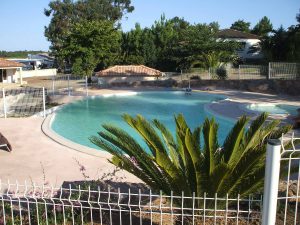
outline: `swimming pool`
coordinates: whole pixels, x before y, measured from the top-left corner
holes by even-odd
[[[148,119],[160,119],[173,133],[175,129],[174,114],[183,113],[190,127],[194,128],[203,122],[206,117],[212,117],[211,113],[205,110],[205,105],[215,101],[225,100],[225,96],[202,93],[194,93],[191,95],[187,95],[183,92],[179,91],[162,91],[160,92],[145,92],[111,95],[107,95],[79,100],[64,106],[57,112],[51,124],[51,128],[57,133],[65,138],[82,145],[94,148],[96,147],[87,139],[102,129],[101,125],[107,123],[116,125],[130,132],[144,146],[138,135],[122,120],[121,116],[125,113],[127,113],[133,116],[140,114]],[[220,125],[219,130],[219,141],[223,142],[229,130],[232,126],[234,122],[221,118],[216,118]]]
[[[298,110],[299,106],[288,105],[280,104],[275,104],[268,103],[264,104],[251,104],[246,106],[247,108],[248,109],[260,112],[268,112],[271,114],[284,114],[293,115],[293,116],[297,115],[297,108]]]

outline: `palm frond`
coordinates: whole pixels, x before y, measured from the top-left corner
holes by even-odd
[[[177,168],[180,169],[182,168],[182,165],[181,165],[179,160],[180,156],[178,152],[178,147],[169,129],[168,129],[159,121],[155,119],[154,121],[153,119],[153,123],[156,127],[161,133],[163,137],[165,143],[168,149],[168,151],[172,160],[172,161]]]
[[[240,146],[243,139],[244,138],[245,128],[249,120],[246,116],[242,116],[236,123],[227,136],[224,142],[223,148],[224,148],[223,154],[224,156],[224,161],[229,164],[232,165],[236,163],[242,153],[243,150]]]
[[[207,170],[207,174],[211,175],[210,174],[212,173],[216,166],[215,157],[215,153],[219,147],[217,138],[218,130],[218,124],[216,124],[214,118],[210,119],[212,120],[206,119],[204,122],[203,127],[204,147],[205,162]]]
[[[253,143],[259,139],[260,131],[269,115],[268,113],[262,113],[261,115],[257,117],[254,121],[252,121],[250,126],[245,135],[244,144],[243,149],[244,147],[244,151],[246,151],[250,148],[252,147]]]

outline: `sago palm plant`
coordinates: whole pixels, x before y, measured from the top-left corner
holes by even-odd
[[[194,192],[196,196],[201,197],[205,191],[209,197],[217,193],[219,197],[227,195],[236,197],[238,193],[242,198],[261,190],[264,181],[266,146],[266,139],[273,138],[279,138],[283,133],[287,133],[291,128],[290,126],[279,126],[280,120],[266,121],[269,114],[263,113],[249,124],[249,118],[242,116],[232,128],[222,145],[218,144],[218,125],[214,119],[206,119],[202,126],[196,127],[193,131],[189,128],[182,114],[175,116],[176,130],[175,137],[159,120],[148,121],[140,115],[134,118],[126,114],[122,117],[142,138],[148,149],[144,149],[128,132],[111,125],[103,125],[104,130],[99,132],[99,136],[89,138],[92,142],[113,155],[110,162],[117,166],[122,168],[138,177],[154,190],[162,190],[166,195],[173,191],[174,195],[181,195],[182,191],[187,195],[191,196]]]

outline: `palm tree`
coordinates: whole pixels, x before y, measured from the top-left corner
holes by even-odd
[[[219,197],[227,195],[236,197],[238,193],[242,198],[261,191],[264,181],[266,146],[266,140],[270,138],[279,138],[290,130],[292,126],[279,126],[280,120],[267,121],[268,113],[263,113],[250,123],[248,128],[249,118],[243,115],[235,124],[222,145],[218,144],[218,125],[213,118],[205,120],[202,126],[196,127],[193,131],[189,128],[182,114],[175,116],[176,130],[175,137],[161,122],[156,119],[150,122],[140,115],[133,117],[126,114],[122,117],[141,137],[146,144],[148,149],[144,149],[130,134],[123,130],[111,125],[103,125],[104,130],[99,132],[99,137],[94,136],[89,139],[95,144],[113,155],[111,163],[135,175],[155,190],[161,190],[166,194],[170,194],[172,190],[175,195],[181,195],[182,191],[190,196],[194,193],[196,197],[201,197],[205,191],[209,197],[217,193]]]

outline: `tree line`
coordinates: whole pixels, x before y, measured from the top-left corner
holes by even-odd
[[[219,23],[213,22],[208,24],[202,23],[191,24],[182,18],[176,17],[168,19],[163,15],[150,27],[143,28],[137,23],[133,29],[127,32],[122,31],[120,21],[127,13],[131,13],[135,9],[130,0],[83,0],[79,1],[65,0],[52,0],[45,11],[45,15],[51,18],[50,24],[45,29],[45,35],[51,44],[50,50],[56,59],[58,67],[62,68],[67,65],[72,68],[73,73],[85,75],[90,75],[95,71],[117,64],[143,64],[164,71],[173,71],[188,70],[193,67],[217,67],[223,62],[234,62],[238,60],[236,50],[241,46],[237,43],[230,41],[219,41],[216,34],[219,30]],[[284,39],[278,40],[278,36],[268,18],[264,17],[250,31],[250,23],[240,20],[232,24],[231,28],[247,32],[252,32],[262,37],[264,49],[268,50],[266,55],[277,60],[276,49]],[[288,30],[289,42],[299,42],[299,24]],[[300,60],[297,52],[292,54],[288,51],[286,58],[281,60]]]
[[[29,51],[26,50],[22,51],[0,51],[0,58],[27,58],[29,54],[33,55],[37,54],[42,53],[44,52],[40,50],[41,51]]]

